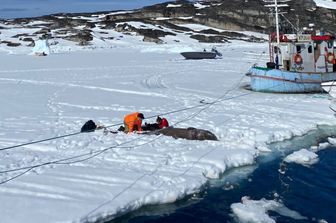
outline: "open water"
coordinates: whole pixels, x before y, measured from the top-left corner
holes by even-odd
[[[280,223],[303,222],[336,223],[336,146],[331,146],[318,152],[319,162],[310,166],[305,166],[293,163],[286,163],[282,162],[283,158],[295,150],[301,148],[308,148],[312,145],[317,144],[326,140],[326,135],[330,134],[331,129],[328,130],[320,130],[292,140],[277,144],[271,145],[274,152],[272,156],[268,155],[260,157],[256,165],[235,169],[224,175],[221,179],[210,182],[208,187],[200,194],[185,199],[172,204],[144,207],[137,211],[130,213],[111,222],[127,222],[138,223],[145,222],[149,223],[154,222],[164,223],[168,222],[181,223],[189,222],[196,223],[237,222],[232,213],[230,206],[231,204],[240,202],[243,196],[248,196],[254,200],[259,200],[263,198],[270,200],[281,200],[286,207],[299,213],[307,219],[303,220],[297,220],[287,217],[282,216],[275,212],[269,212],[275,221]],[[282,169],[285,173],[281,174],[278,169]]]

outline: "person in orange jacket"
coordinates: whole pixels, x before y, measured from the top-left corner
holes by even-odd
[[[125,133],[130,133],[134,131],[136,131],[141,132],[142,130],[142,126],[141,128],[142,122],[143,118],[144,120],[144,116],[143,114],[138,112],[136,112],[129,114],[125,115],[124,119]]]

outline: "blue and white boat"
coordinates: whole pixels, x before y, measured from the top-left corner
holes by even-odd
[[[331,35],[316,35],[316,31],[312,29],[309,34],[280,34],[278,26],[276,34],[270,35],[269,42],[270,60],[266,67],[254,66],[250,69],[246,75],[250,77],[251,81],[250,85],[252,90],[264,92],[285,93],[298,93],[323,92],[321,83],[336,80],[336,65],[334,45],[335,37]],[[277,1],[275,0],[275,5],[270,6],[276,8],[276,17],[278,16],[278,8]],[[279,20],[276,18],[276,22]]]

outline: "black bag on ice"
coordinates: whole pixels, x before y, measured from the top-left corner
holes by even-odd
[[[82,125],[81,132],[90,132],[95,131],[95,130],[97,127],[97,125],[91,120],[87,121],[83,126]]]

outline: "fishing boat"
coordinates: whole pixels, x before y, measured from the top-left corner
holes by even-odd
[[[205,51],[207,50],[200,51],[182,52],[181,55],[187,59],[214,59],[218,58],[222,56],[223,55],[214,48],[212,48],[211,51]]]
[[[321,83],[336,80],[336,65],[334,44],[335,36],[328,34],[318,33],[314,30],[310,30],[309,33],[285,34],[280,33],[278,23],[278,7],[285,7],[289,5],[278,5],[276,0],[274,5],[270,5],[270,7],[275,7],[276,21],[276,33],[269,35],[269,48],[270,60],[265,67],[255,65],[245,74],[250,77],[251,81],[250,85],[252,90],[264,92],[285,93],[301,93],[322,92]]]

